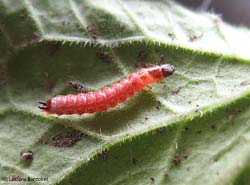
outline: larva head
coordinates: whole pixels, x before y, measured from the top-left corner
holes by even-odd
[[[169,76],[173,74],[175,70],[175,67],[173,65],[169,64],[163,64],[161,65],[160,65],[162,72],[163,76],[165,77]]]
[[[50,112],[51,106],[51,100],[46,101],[48,102],[39,102],[39,104],[38,108],[39,108],[46,112]]]

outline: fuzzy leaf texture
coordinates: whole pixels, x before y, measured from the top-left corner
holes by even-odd
[[[64,184],[111,185],[130,184],[207,185],[249,184],[250,163],[250,54],[249,50],[250,32],[247,28],[233,26],[225,23],[216,15],[189,10],[170,0],[62,0],[58,1],[40,0],[0,0],[0,179],[0,184],[10,184],[5,179],[9,177],[48,177],[48,181],[19,182],[19,184]],[[145,90],[116,107],[100,113],[66,116],[49,115],[38,109],[37,102],[46,100],[56,95],[72,93],[68,86],[69,81],[82,83],[89,89],[96,90],[118,81],[132,72],[138,70],[136,66],[154,63],[170,63],[177,67],[175,74],[151,86],[152,90]],[[33,152],[33,159],[22,160],[19,152],[29,150]]]

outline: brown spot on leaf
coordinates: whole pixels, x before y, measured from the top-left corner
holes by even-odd
[[[184,157],[182,158],[187,159],[188,157],[188,155],[186,154],[182,156]]]
[[[153,183],[155,179],[154,178],[154,177],[150,177],[150,179]]]
[[[174,95],[178,94],[182,88],[183,87],[177,87],[171,91],[171,94]]]
[[[76,90],[79,92],[84,93],[86,93],[90,91],[91,90],[84,85],[79,83],[76,83],[71,81],[68,83],[68,87]]]
[[[157,101],[157,106],[155,107],[159,110],[161,107],[161,102],[159,101]]]
[[[98,37],[99,36],[95,25],[93,24],[91,24],[87,26],[86,29],[89,33],[91,33],[92,38],[96,40]]]
[[[162,134],[164,131],[164,129],[160,128],[157,129],[153,132],[158,135]]]
[[[29,14],[27,12],[23,12],[18,15],[23,18],[29,17],[28,16]]]
[[[192,42],[196,41],[204,36],[202,35],[204,34],[199,34],[201,35],[190,35],[189,37],[189,41]]]
[[[173,42],[176,38],[176,35],[174,33],[170,32],[169,34],[168,32],[168,36],[172,39]]]
[[[108,150],[106,149],[104,150],[102,150],[101,153],[98,153],[98,157],[102,159],[107,159],[108,157]]]
[[[111,53],[107,51],[99,50],[96,52],[96,56],[102,61],[106,63],[112,63],[113,62],[113,58]]]
[[[168,177],[169,175],[167,171],[165,171],[164,174],[165,177]]]
[[[176,38],[176,36],[173,32],[169,32],[171,33],[168,33],[168,35],[172,40],[173,42]]]
[[[172,162],[175,166],[180,164],[182,160],[181,156],[177,155],[176,155],[173,160]]]
[[[195,35],[191,35],[190,37],[189,35],[189,41],[191,41],[192,42],[197,40],[199,38]]]
[[[144,50],[140,50],[137,55],[137,61],[140,62],[144,62],[147,56]]]
[[[132,158],[132,163],[133,165],[137,165],[138,161],[136,158]]]
[[[250,85],[250,80],[246,80],[240,83],[241,86],[246,86]]]
[[[217,128],[216,124],[212,124],[211,127],[211,129],[216,130]]]
[[[184,155],[175,155],[175,156],[172,162],[175,166],[179,165],[182,161],[188,158],[188,155],[186,154]]]
[[[49,55],[52,56],[56,54],[59,50],[61,48],[61,44],[58,42],[51,42],[48,44],[49,50]]]
[[[33,152],[31,151],[22,151],[21,150],[20,155],[23,160],[33,159]]]
[[[44,144],[57,147],[71,147],[75,145],[76,143],[77,142],[81,140],[84,135],[82,132],[78,131],[74,131],[66,134],[61,134],[54,136],[52,139],[44,140],[39,141],[43,144]]]
[[[228,119],[232,121],[241,111],[240,109],[233,109],[235,110],[231,110],[228,115]]]
[[[164,63],[165,59],[165,57],[162,53],[160,56],[160,63]]]

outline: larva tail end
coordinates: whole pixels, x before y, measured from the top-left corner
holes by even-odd
[[[46,101],[48,102],[38,102],[39,104],[38,108],[39,108],[48,113],[51,113],[51,100]]]
[[[173,74],[175,70],[175,67],[173,65],[169,64],[163,64],[159,67],[161,67],[162,73],[164,77],[165,77],[169,76]]]
[[[51,100],[46,101],[48,102],[37,102],[39,103],[38,108],[39,108],[48,113],[52,112],[51,111]]]
[[[45,110],[49,107],[48,106],[46,102],[37,102],[39,103],[38,108]]]

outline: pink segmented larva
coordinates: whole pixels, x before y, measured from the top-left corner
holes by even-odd
[[[166,77],[170,75],[175,71],[175,67],[169,64],[165,64],[161,65],[157,65],[153,67],[143,68],[136,72],[131,74],[126,78],[121,80],[119,83],[115,83],[110,87],[104,87],[103,89],[86,93],[80,93],[75,95],[71,94],[63,96],[61,95],[56,96],[50,99],[46,102],[39,102],[40,104],[39,108],[50,114],[56,114],[60,115],[65,114],[78,114],[99,112],[107,110],[109,108],[115,107],[118,103],[122,103],[127,99],[132,96],[137,92],[141,90],[146,86],[152,83],[157,82]]]

